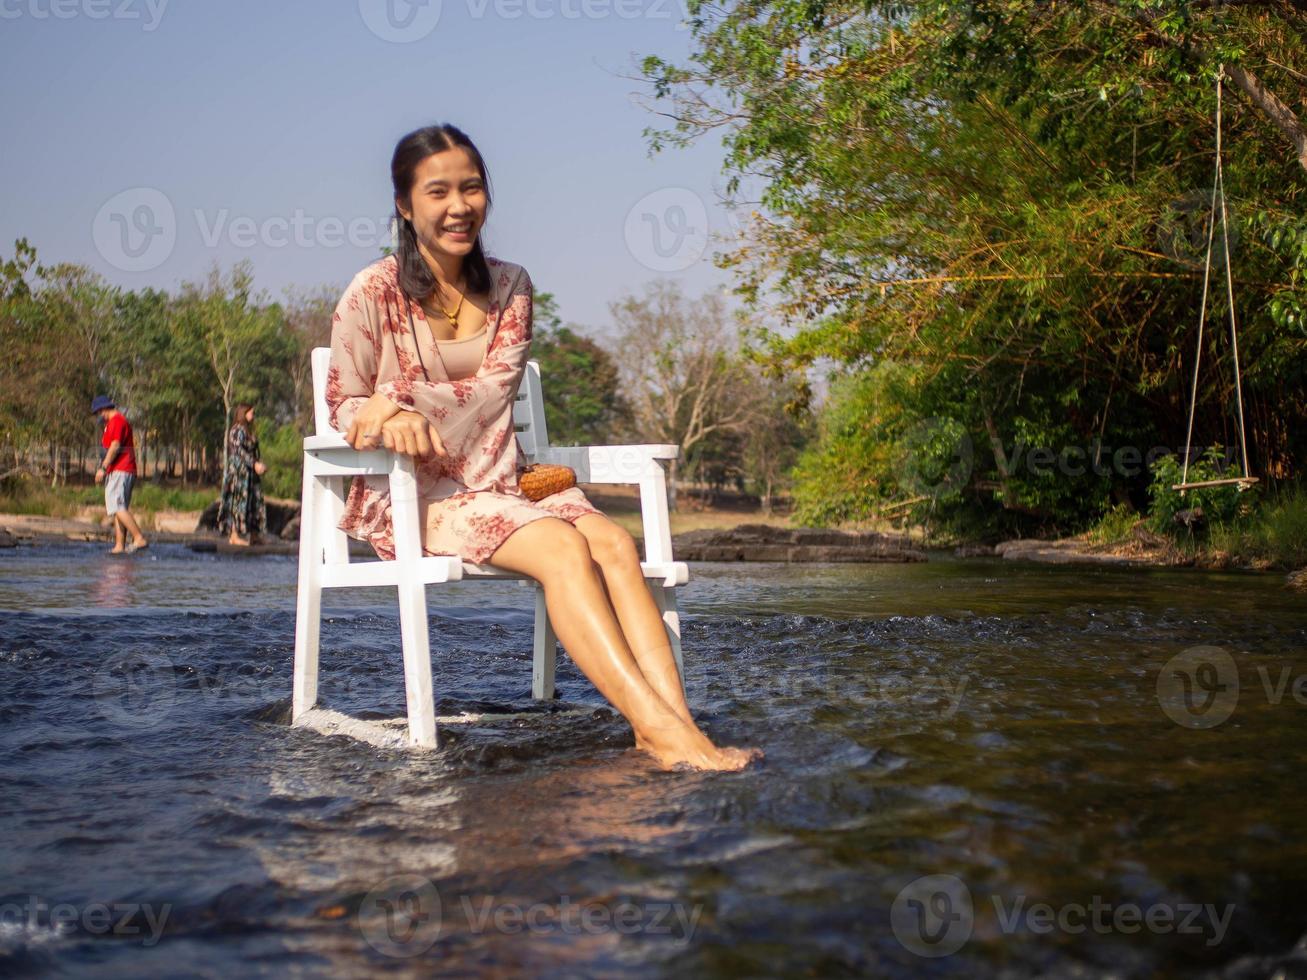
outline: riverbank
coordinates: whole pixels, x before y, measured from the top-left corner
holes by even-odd
[[[19,494],[0,496],[0,544],[38,544],[68,541],[111,541],[112,531],[96,487],[65,487],[53,489],[44,486]],[[202,550],[228,550],[211,526],[217,495],[216,488],[167,488],[144,482],[133,496],[133,512],[151,540],[186,544]],[[726,532],[744,523],[756,527],[789,528],[789,520],[781,511],[766,515],[738,498],[727,496],[710,505],[688,493],[682,493],[679,508],[670,514],[674,540],[688,534],[710,534]],[[639,494],[637,487],[602,485],[582,485],[590,501],[639,540],[643,534]],[[298,501],[269,498],[269,526],[281,534],[261,550],[231,549],[233,553],[262,554],[278,552],[292,554],[296,551]],[[189,503],[190,509],[178,509],[176,503]],[[372,554],[364,544],[359,553]],[[690,539],[698,547],[702,537]]]
[[[1307,509],[1293,496],[1279,507],[1237,527],[1215,527],[1203,534],[1176,539],[1156,533],[1139,517],[1115,512],[1084,534],[1056,539],[1015,539],[997,543],[955,542],[954,554],[959,557],[990,557],[1047,564],[1076,564],[1292,572],[1307,568]],[[886,524],[846,529],[800,527],[781,509],[765,515],[747,498],[720,496],[711,504],[693,494],[681,492],[678,509],[670,513],[675,556],[684,561],[872,562],[925,561],[927,549],[940,545],[926,539],[920,528],[895,529]],[[88,488],[63,488],[24,500],[31,507],[41,502],[56,513],[0,513],[0,530],[7,530],[13,541],[110,540],[109,522],[100,505],[83,503]],[[215,490],[155,487],[141,497],[157,508],[142,507],[137,513],[150,538],[214,550],[226,549],[216,534],[202,525],[203,509],[182,510],[164,505],[183,501],[213,507]],[[640,540],[643,532],[637,488],[587,484],[583,488],[595,505]],[[259,553],[295,553],[295,524]],[[297,501],[273,499],[269,510],[277,509],[277,530],[294,520]]]

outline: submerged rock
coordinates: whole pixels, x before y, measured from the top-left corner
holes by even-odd
[[[926,560],[926,554],[915,546],[908,537],[877,532],[853,532],[816,528],[786,528],[763,524],[744,524],[730,529],[700,529],[673,536],[673,553],[677,560],[696,561],[865,562],[914,562]]]
[[[1135,556],[1112,553],[1096,553],[1088,550],[1085,542],[1071,539],[1064,540],[1016,539],[1000,543],[995,546],[994,552],[1005,559],[1024,560],[1055,564],[1088,563],[1126,565],[1147,563],[1145,559]]]

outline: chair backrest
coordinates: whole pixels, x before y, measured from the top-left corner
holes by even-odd
[[[533,460],[538,452],[549,447],[540,373],[538,362],[529,359],[514,403],[513,418],[518,442],[527,457]],[[327,347],[317,347],[311,353],[315,427],[317,436],[333,433],[326,398],[327,377],[330,365],[331,350]]]

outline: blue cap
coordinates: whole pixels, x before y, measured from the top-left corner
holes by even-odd
[[[93,399],[91,407],[91,414],[95,414],[104,409],[116,407],[112,399],[104,395],[98,395]]]

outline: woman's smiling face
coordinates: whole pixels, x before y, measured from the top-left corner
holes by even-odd
[[[409,202],[397,201],[400,212],[413,223],[419,243],[429,252],[463,256],[470,253],[486,217],[487,201],[484,182],[469,154],[461,146],[427,156],[417,167]]]

